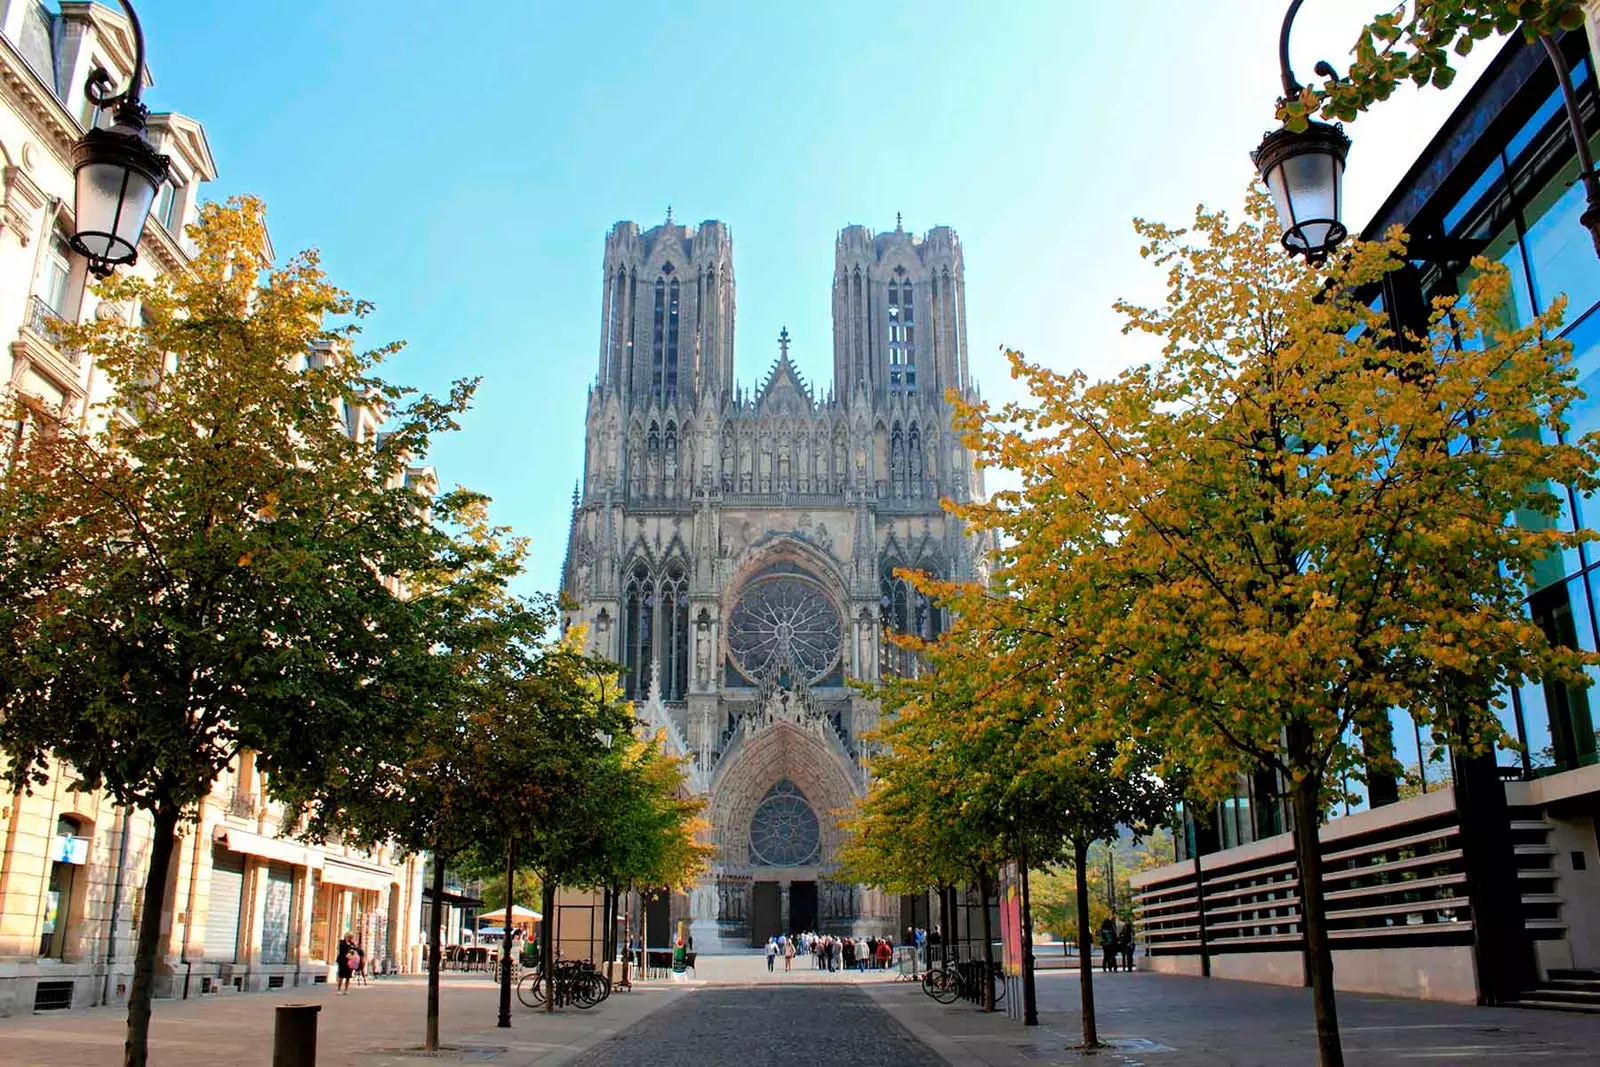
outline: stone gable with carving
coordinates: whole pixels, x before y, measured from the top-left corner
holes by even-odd
[[[837,235],[833,296],[833,384],[824,391],[803,379],[791,361],[788,329],[779,334],[777,355],[752,394],[734,377],[734,280],[731,236],[725,224],[678,225],[670,218],[650,231],[619,222],[605,239],[599,367],[589,400],[585,468],[575,498],[562,586],[575,606],[566,621],[587,624],[593,647],[624,666],[624,684],[642,719],[661,731],[692,768],[691,788],[706,794],[718,860],[712,873],[674,908],[693,922],[697,944],[757,945],[777,931],[892,933],[898,918],[882,895],[834,880],[839,816],[867,786],[869,772],[863,736],[877,724],[877,708],[849,683],[909,668],[881,638],[884,626],[932,637],[943,627],[939,611],[893,574],[898,567],[971,578],[982,555],[939,503],[982,492],[969,456],[951,430],[946,389],[969,397],[962,252],[954,231],[940,226],[921,236],[850,226]]]

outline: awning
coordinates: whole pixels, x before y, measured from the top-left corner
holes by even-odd
[[[382,892],[389,889],[393,880],[392,876],[385,872],[380,872],[353,866],[328,857],[324,861],[322,872],[322,882],[352,888]]]
[[[269,837],[219,824],[214,831],[214,841],[233,851],[297,866],[320,868],[324,864],[323,852],[292,841]]]

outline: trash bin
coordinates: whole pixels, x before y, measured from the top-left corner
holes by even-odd
[[[315,1067],[318,1017],[322,1005],[308,1004],[289,1004],[276,1007],[275,1014],[272,1067]]]

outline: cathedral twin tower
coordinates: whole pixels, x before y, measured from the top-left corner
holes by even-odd
[[[975,574],[977,554],[938,501],[980,492],[970,458],[951,430],[947,390],[969,397],[962,249],[953,229],[938,226],[921,236],[849,226],[837,236],[833,285],[833,385],[823,397],[802,380],[789,360],[786,330],[776,359],[753,395],[735,382],[735,290],[731,234],[722,222],[677,225],[669,218],[644,233],[632,222],[617,223],[605,239],[599,367],[587,414],[585,468],[574,508],[563,580],[571,623],[586,623],[594,649],[623,665],[626,695],[692,769],[691,787],[706,794],[718,861],[693,894],[658,904],[654,925],[690,917],[700,946],[760,943],[777,930],[885,934],[902,925],[885,897],[833,879],[837,817],[868,784],[860,737],[876,723],[877,708],[846,683],[906,667],[882,638],[884,627],[932,636],[943,626],[937,609],[893,574],[898,567],[963,578]]]

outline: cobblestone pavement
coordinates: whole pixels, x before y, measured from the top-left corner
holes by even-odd
[[[684,981],[652,978],[588,1011],[568,1010],[547,1016],[516,1005],[511,1029],[495,1027],[497,991],[487,976],[451,974],[444,978],[442,1028],[448,1050],[437,1062],[483,1062],[511,1067],[588,1067],[825,1064],[920,1067],[945,1062],[958,1067],[1031,1067],[1078,1064],[1089,1057],[1070,1049],[1081,1039],[1076,972],[1045,972],[1038,981],[1042,1026],[1028,1029],[1001,1013],[986,1015],[966,1004],[940,1006],[891,973],[831,974],[805,969],[769,975],[759,957],[702,957],[699,974]],[[1100,1034],[1115,1044],[1093,1060],[1106,1067],[1280,1067],[1315,1063],[1311,1007],[1305,989],[1158,975],[1095,974]],[[334,997],[326,987],[156,1002],[152,1030],[152,1067],[268,1067],[275,1008],[286,1002],[320,1003],[318,1067],[417,1067],[425,987],[419,976],[358,987],[350,997]],[[1522,1067],[1570,1067],[1600,1063],[1600,1017],[1345,995],[1338,1002],[1349,1067],[1513,1064]],[[120,1067],[124,1020],[120,1008],[99,1008],[0,1018],[0,1063],[7,1067]]]
[[[704,988],[693,991],[666,1012],[654,1013],[570,1061],[569,1067],[814,1067],[820,1064],[871,1067],[938,1067],[944,1062],[858,988],[849,985],[830,988],[808,983],[765,988]]]

